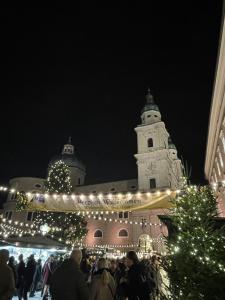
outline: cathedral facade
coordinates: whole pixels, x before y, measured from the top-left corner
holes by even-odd
[[[74,193],[88,195],[96,195],[100,193],[104,194],[148,192],[152,192],[169,189],[174,191],[181,187],[182,165],[178,157],[176,148],[172,141],[163,121],[161,119],[161,113],[149,90],[146,96],[146,103],[141,113],[141,124],[135,128],[137,135],[137,153],[134,155],[136,159],[138,178],[90,185],[85,185],[85,181],[86,169],[83,163],[78,159],[70,138],[64,146],[61,155],[53,160],[62,159],[70,169],[72,182]],[[169,213],[165,207],[158,207],[155,209],[146,209],[134,211],[105,211],[97,213],[93,212],[86,216],[87,220],[88,232],[83,242],[86,247],[100,247],[116,249],[120,251],[130,248],[146,252],[154,251],[163,252],[162,236],[167,233],[164,225],[160,223],[158,215]],[[10,188],[25,192],[44,193],[44,179],[27,177],[19,177],[10,180]],[[16,199],[15,194],[9,194],[7,201],[4,206],[4,217],[8,220],[16,221],[31,224],[35,212],[16,212],[15,208],[16,204]]]

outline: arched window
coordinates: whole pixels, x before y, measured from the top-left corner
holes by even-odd
[[[98,229],[94,232],[94,236],[95,238],[99,238],[103,237],[103,233],[102,230]]]
[[[119,237],[128,237],[128,231],[125,229],[121,229],[119,232]]]
[[[153,147],[153,140],[154,139],[150,138],[148,140],[148,147]]]
[[[39,189],[40,187],[41,189],[41,185],[39,184],[35,184],[35,186],[34,187]]]

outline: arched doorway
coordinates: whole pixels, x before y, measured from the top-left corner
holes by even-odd
[[[152,251],[153,251],[152,241],[149,235],[147,234],[142,234],[141,236],[140,234],[139,241],[139,248],[141,252],[147,252],[145,253]]]

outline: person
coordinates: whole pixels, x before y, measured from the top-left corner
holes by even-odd
[[[145,273],[145,270],[143,265],[139,263],[139,260],[135,251],[129,251],[127,254],[127,265],[129,269],[128,271],[127,294],[129,300],[149,300],[151,291],[151,287],[147,277]]]
[[[13,296],[16,291],[14,277],[12,269],[7,265],[7,263],[9,259],[9,251],[5,249],[1,249],[3,250],[0,250],[0,275],[1,273],[0,280],[0,299],[3,300],[8,300],[12,299]]]
[[[110,273],[110,271],[108,268],[108,263],[106,259],[104,258],[100,258],[98,262],[98,269],[93,276],[91,283],[90,292],[90,296],[89,300],[113,300],[115,295],[116,287],[114,279]]]
[[[84,276],[80,269],[80,266],[82,255],[81,251],[78,249],[74,249],[71,254],[69,259],[65,260],[60,267],[58,267],[52,276],[50,284],[50,293],[53,300],[89,300],[89,292],[87,284],[85,281]]]
[[[115,274],[117,269],[117,264],[115,259],[112,259],[110,262],[110,268],[109,266],[110,274],[114,277]]]
[[[27,300],[27,294],[29,291],[31,287],[36,268],[36,262],[34,258],[34,257],[33,253],[28,259],[24,274],[24,287],[23,294],[24,300]]]
[[[43,300],[48,298],[48,293],[50,282],[52,275],[56,268],[56,262],[54,258],[54,255],[51,255],[47,260],[44,265],[42,274],[43,276],[43,290],[42,292]]]
[[[118,265],[117,270],[114,276],[116,284],[116,293],[115,300],[122,300],[126,299],[127,291],[127,271],[128,271],[125,263],[121,261],[122,262],[118,262]]]
[[[34,274],[32,286],[31,285],[30,297],[34,297],[35,295],[35,291],[37,290],[37,286],[41,279],[42,270],[41,259],[38,259],[36,266],[35,274]]]
[[[17,272],[16,267],[15,260],[14,256],[12,256],[9,258],[8,265],[11,269],[12,269],[14,277],[15,285],[17,282]]]
[[[91,265],[89,261],[87,256],[86,255],[82,258],[80,268],[83,273],[85,277],[85,280],[88,281],[89,276],[91,269]]]
[[[22,300],[24,291],[24,284],[25,268],[25,264],[23,258],[23,254],[19,255],[19,264],[17,266],[17,280],[16,284],[17,292],[19,300]]]

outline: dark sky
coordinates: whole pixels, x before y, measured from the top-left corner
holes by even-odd
[[[179,156],[184,158],[192,168],[192,181],[198,183],[204,181],[204,163],[210,106],[216,63],[221,21],[222,1],[149,1],[145,3],[137,0],[136,6],[130,6],[131,1],[121,1],[120,5],[109,6],[107,0],[104,7],[82,1],[83,6],[33,9],[1,9],[1,102],[0,130],[1,134],[0,161],[0,184],[7,183],[10,178],[17,176],[45,176],[48,162],[52,156],[60,152],[69,135],[73,137],[73,142],[80,157],[87,167],[87,183],[124,179],[136,177],[136,163],[133,156],[136,152],[136,135],[133,128],[140,123],[140,112],[145,103],[144,92],[149,85],[161,111],[162,117],[170,134],[179,151]],[[152,3],[157,2],[157,6]]]

